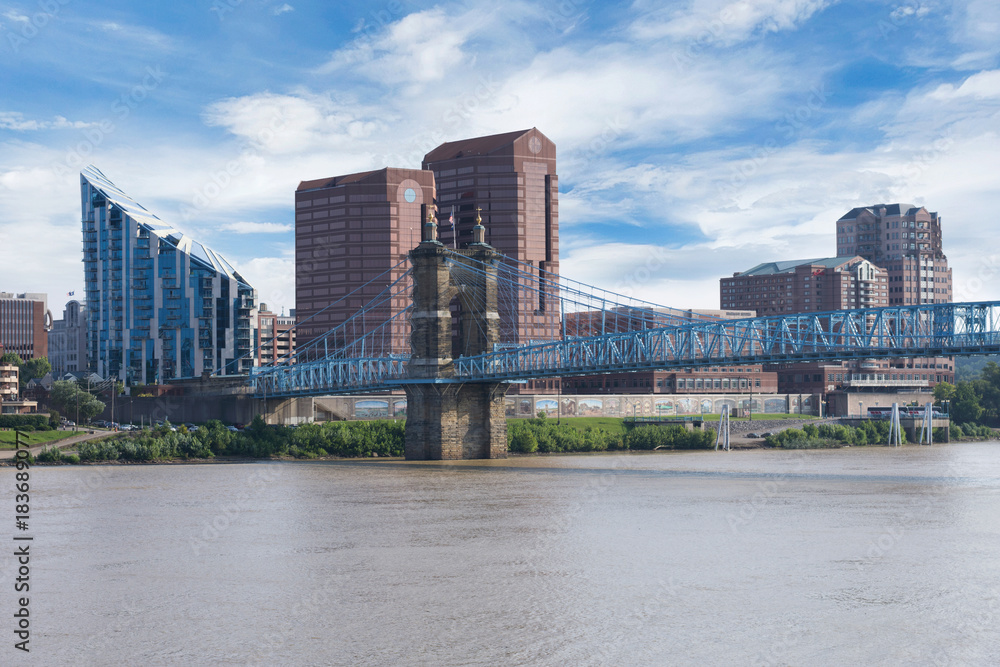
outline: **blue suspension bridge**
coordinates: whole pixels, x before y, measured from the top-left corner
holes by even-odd
[[[534,378],[563,377],[646,370],[665,370],[730,364],[988,354],[1000,352],[1000,302],[944,303],[783,315],[732,320],[702,317],[574,281],[504,256],[483,242],[480,224],[468,249],[453,250],[437,241],[433,219],[425,226],[424,241],[402,262],[368,284],[385,285],[379,294],[347,320],[295,351],[295,358],[253,370],[249,378],[254,394],[265,398],[381,392],[406,388],[409,401],[408,429],[427,385],[436,385],[439,399],[445,385],[492,386],[485,402],[495,401],[510,384]],[[443,458],[474,458],[494,453],[467,451]],[[408,443],[407,458],[441,458],[439,451],[410,454]],[[435,431],[420,437],[448,440]]]

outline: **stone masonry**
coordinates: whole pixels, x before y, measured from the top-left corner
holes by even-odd
[[[403,385],[407,395],[407,413],[405,437],[405,455],[408,460],[450,460],[507,457],[507,440],[504,396],[509,385],[502,383],[462,383],[454,378],[451,303],[456,296],[462,303],[461,349],[472,355],[490,351],[498,339],[499,323],[497,304],[496,267],[502,257],[497,251],[484,243],[481,224],[474,232],[474,243],[464,250],[450,250],[436,239],[436,227],[432,217],[425,226],[424,239],[410,254],[414,281],[411,343],[412,354],[408,367],[408,381]],[[450,271],[450,264],[455,261],[475,267],[478,271]],[[490,280],[482,269],[495,278]]]

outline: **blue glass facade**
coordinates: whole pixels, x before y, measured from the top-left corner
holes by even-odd
[[[81,173],[81,202],[87,318],[87,344],[89,369],[104,377],[115,376],[129,385],[161,383],[171,379],[201,376],[203,372],[244,373],[253,365],[251,338],[251,312],[255,306],[255,291],[223,257],[168,225],[126,195],[92,165]]]

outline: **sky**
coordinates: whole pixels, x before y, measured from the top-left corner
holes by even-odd
[[[995,0],[941,1],[725,0],[613,3],[576,0],[485,2],[203,0],[173,3],[68,0],[0,1],[0,292],[48,292],[50,308],[58,319],[70,292],[83,296],[79,171],[90,163],[151,212],[229,259],[273,310],[294,308],[294,192],[299,182],[388,166],[418,168],[423,154],[446,141],[536,127],[556,143],[558,154],[561,273],[569,278],[679,308],[718,308],[720,278],[764,262],[836,255],[835,220],[854,207],[903,201],[939,212],[958,301],[1000,299],[1000,218],[1000,4]]]

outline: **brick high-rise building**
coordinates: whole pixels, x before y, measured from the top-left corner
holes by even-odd
[[[953,299],[952,273],[943,250],[941,219],[937,212],[928,212],[926,208],[898,203],[854,208],[836,221],[838,255],[859,255],[888,270],[889,305],[908,305],[949,302]]]
[[[384,288],[401,277],[408,270],[405,264],[393,270],[420,242],[422,225],[434,203],[435,185],[433,172],[414,169],[384,168],[379,170],[300,182],[295,194],[296,210],[296,296],[297,348],[307,356],[323,350],[306,350],[310,343],[354,315]],[[391,349],[374,352],[409,352],[408,334],[401,328],[391,333]],[[395,299],[383,316],[392,316],[409,306],[405,299]],[[331,350],[346,341],[330,340],[327,347]],[[379,283],[358,289],[381,276]]]
[[[537,278],[541,272],[559,273],[558,228],[558,182],[555,144],[539,131],[532,129],[444,143],[425,155],[422,166],[435,173],[441,242],[461,248],[470,242],[479,209],[486,230],[486,242],[516,262]],[[521,290],[509,299],[501,299],[501,319],[511,325],[508,329],[516,342],[557,339],[560,334],[560,312],[552,291],[544,289],[537,291]],[[454,210],[454,229],[447,224]]]
[[[720,300],[723,308],[753,308],[762,316],[827,311],[852,308],[873,308],[950,302],[952,298],[952,277],[943,248],[940,216],[923,208],[905,204],[883,204],[854,208],[837,221],[837,258],[765,263],[720,281]],[[954,382],[954,364],[951,358],[922,358],[853,360],[842,362],[803,362],[769,365],[769,369],[777,372],[779,392],[813,394],[852,392],[928,392],[937,382]]]
[[[296,340],[295,319],[294,314],[287,316],[269,311],[266,304],[262,303],[255,317],[255,346],[258,351],[257,358],[260,366],[279,364],[293,364]]]
[[[17,294],[0,292],[0,346],[8,353],[15,353],[25,360],[38,357],[45,357],[48,353],[48,332],[51,327],[52,317],[47,307],[47,298],[46,294],[27,293]]]
[[[859,256],[762,263],[748,270],[720,280],[720,301],[723,308],[754,309],[761,316],[874,307],[885,307],[888,303],[888,279],[886,270]]]

